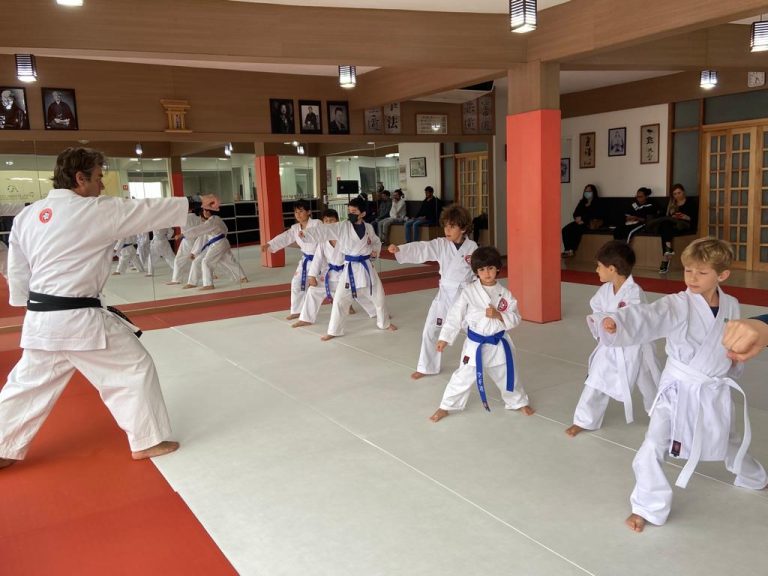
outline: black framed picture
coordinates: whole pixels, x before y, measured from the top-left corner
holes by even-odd
[[[51,130],[78,130],[77,111],[75,97],[75,92],[73,89],[51,88],[41,88],[43,108],[43,115],[45,123],[45,128]]]
[[[21,87],[0,87],[0,129],[9,130],[29,130],[29,124],[25,89]]]
[[[622,127],[620,128],[613,128],[608,130],[608,156],[622,156],[626,155],[626,127]]]
[[[300,124],[300,132],[303,134],[322,134],[321,100],[299,100]]]
[[[327,107],[329,123],[329,134],[350,134],[349,119],[348,101],[327,101]]]
[[[427,177],[426,157],[409,158],[410,177]]]
[[[560,176],[561,178],[560,183],[570,183],[571,179],[571,175],[570,158],[561,158],[561,172]]]
[[[295,134],[295,125],[293,100],[289,99],[270,99],[270,106],[271,128],[273,134]]]

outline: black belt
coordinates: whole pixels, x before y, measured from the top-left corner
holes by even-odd
[[[99,298],[87,297],[66,297],[43,294],[30,291],[27,303],[27,309],[33,311],[39,311],[43,312],[103,307]],[[127,316],[115,307],[107,306],[106,309],[126,322],[133,324]],[[139,338],[142,334],[142,330],[136,330],[135,335]]]

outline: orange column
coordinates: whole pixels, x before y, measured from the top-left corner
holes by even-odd
[[[262,249],[262,266],[269,267],[285,267],[285,255],[283,250],[276,253],[269,253],[265,248],[266,242],[284,231],[285,227],[283,219],[282,200],[279,170],[279,158],[275,155],[265,155],[255,157],[255,167],[257,183],[257,196],[259,220],[260,242]]]
[[[175,197],[184,197],[183,175],[180,156],[172,156],[170,159],[171,187],[172,195]],[[174,229],[176,237],[180,238],[181,229],[177,227]],[[175,247],[177,250],[181,240],[178,239],[173,242]]]

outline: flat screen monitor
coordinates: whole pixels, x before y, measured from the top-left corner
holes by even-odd
[[[360,190],[359,182],[356,180],[338,180],[337,183],[337,193],[340,194],[354,195],[358,195]]]

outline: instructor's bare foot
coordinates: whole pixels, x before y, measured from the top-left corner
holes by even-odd
[[[296,328],[306,326],[308,326],[312,324],[311,322],[301,321],[297,321],[291,325],[292,328]]]
[[[179,443],[174,441],[163,441],[156,445],[145,450],[134,452],[132,452],[132,458],[135,460],[139,460],[161,456],[175,451],[180,447]]]
[[[530,406],[524,406],[518,409],[518,411],[519,411],[526,416],[530,416],[534,414],[535,413],[534,409]]]
[[[449,412],[445,410],[441,409],[439,409],[430,417],[430,421],[437,422],[446,417],[449,416]]]
[[[579,426],[574,424],[566,429],[565,433],[570,437],[574,437],[585,430],[585,429]]]
[[[334,338],[335,336],[333,335],[327,334],[321,337],[321,341],[328,341]]]
[[[391,331],[395,331],[398,329],[395,325],[390,323],[390,324],[386,329],[386,330]]]
[[[168,281],[170,282],[166,282],[166,285],[177,285],[181,283],[177,281]]]
[[[0,458],[0,469],[6,468],[11,466],[17,462],[17,460],[13,459]]]
[[[298,318],[299,318],[300,314],[290,314],[284,319],[289,320],[294,320]]]
[[[422,378],[427,375],[418,371],[416,371],[411,374],[411,379],[417,380]]]
[[[636,532],[642,532],[646,523],[645,519],[638,515],[633,513],[625,520],[625,524],[632,530]]]

